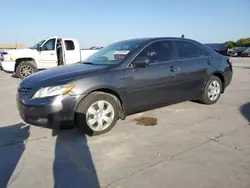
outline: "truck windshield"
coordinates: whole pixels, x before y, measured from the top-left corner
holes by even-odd
[[[111,65],[118,64],[127,56],[141,44],[145,41],[141,39],[142,40],[137,39],[139,40],[130,40],[114,43],[106,47],[92,55],[84,61],[80,63],[85,63],[97,65]]]
[[[40,46],[46,41],[44,40],[41,41],[34,45],[29,48],[32,49],[36,49],[38,47],[36,46]]]

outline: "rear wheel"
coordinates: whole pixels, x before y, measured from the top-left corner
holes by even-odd
[[[105,133],[109,131],[113,128],[116,123],[118,119],[119,106],[116,99],[113,95],[107,93],[101,92],[94,92],[90,94],[79,104],[79,105],[77,109],[76,120],[76,124],[79,129],[85,133],[91,136],[98,135]]]
[[[20,79],[24,79],[24,78],[29,76],[38,70],[37,69],[32,63],[31,63],[27,61],[23,61],[17,66],[16,71],[17,78],[18,76]]]
[[[208,105],[216,103],[220,97],[222,89],[222,84],[221,79],[215,76],[211,76],[206,85],[203,91],[202,96],[200,101],[205,104],[209,104]]]

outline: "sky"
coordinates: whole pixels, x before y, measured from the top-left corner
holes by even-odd
[[[250,37],[250,0],[241,0],[237,1],[223,0],[69,0],[1,0],[0,11],[2,18],[0,30],[0,44],[22,44],[30,46],[37,42],[48,37],[55,36],[71,38],[76,38],[80,43],[81,47],[104,46],[116,41],[134,38],[147,37],[180,37],[183,33],[186,38],[190,38],[205,43],[220,42],[224,42],[228,40],[236,40],[240,38]]]

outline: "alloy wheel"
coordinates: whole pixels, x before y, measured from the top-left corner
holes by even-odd
[[[108,128],[112,123],[114,119],[115,111],[114,113],[114,108],[109,102],[104,100],[101,100],[91,104],[86,113],[86,121],[89,128],[95,131],[102,131]]]
[[[214,101],[217,100],[220,94],[221,89],[220,84],[217,80],[215,80],[211,82],[208,88],[208,97],[210,101]]]
[[[28,65],[23,65],[20,69],[20,74],[22,77],[26,77],[32,74],[34,71],[32,67]]]

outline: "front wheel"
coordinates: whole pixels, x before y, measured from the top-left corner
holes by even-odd
[[[29,76],[38,70],[37,69],[32,63],[31,63],[27,61],[23,61],[17,66],[16,70],[16,74],[18,78],[23,79]]]
[[[222,84],[221,79],[215,76],[211,76],[207,83],[206,84],[202,94],[202,96],[200,101],[205,104],[209,104],[208,105],[216,103],[220,97],[222,89]]]
[[[91,136],[98,135],[105,133],[109,131],[113,128],[116,123],[118,119],[119,105],[118,105],[116,97],[110,94],[102,92],[94,92],[90,94],[80,103],[76,113],[76,126],[82,131],[87,134]]]

